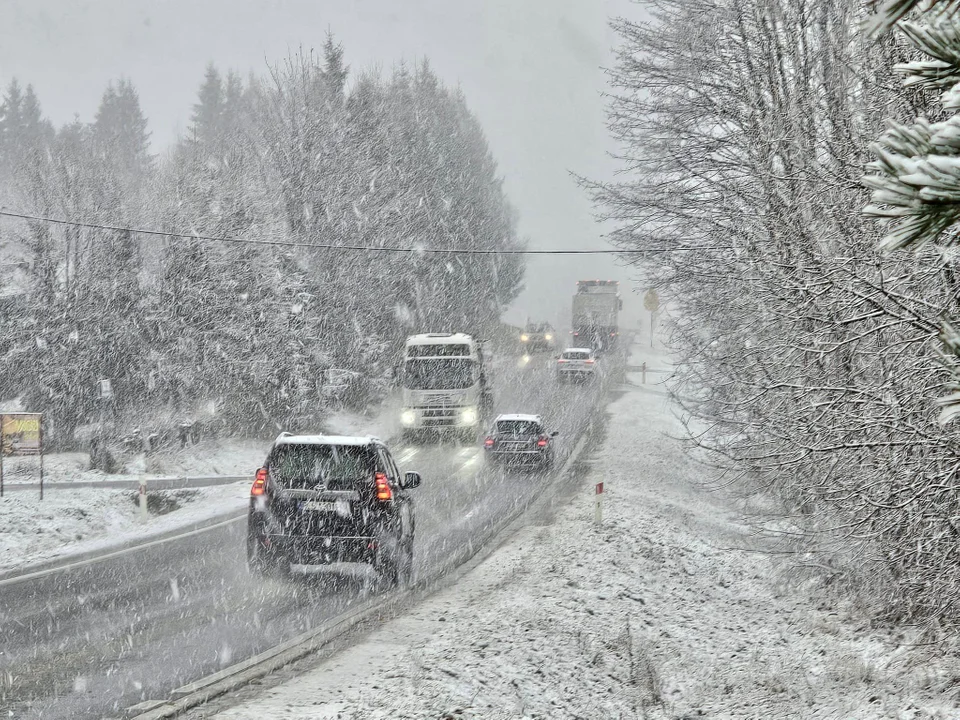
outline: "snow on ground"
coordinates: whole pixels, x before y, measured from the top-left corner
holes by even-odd
[[[902,635],[873,629],[853,604],[835,603],[785,584],[762,539],[750,532],[727,497],[701,489],[705,473],[668,434],[680,431],[661,386],[641,384],[640,373],[630,372],[628,391],[611,405],[606,439],[577,495],[548,525],[527,527],[464,578],[311,671],[217,715],[220,720],[286,719],[503,718],[814,718],[818,719],[960,718],[955,702],[960,662],[907,647]],[[637,348],[629,364],[662,368],[669,363],[662,354]],[[593,486],[602,479],[606,488],[603,526],[593,525]]]
[[[224,485],[184,490],[157,491],[151,494],[151,508],[163,510],[165,514],[150,514],[145,524],[141,521],[137,491],[92,488],[58,489],[46,492],[43,500],[39,500],[39,493],[21,492],[7,494],[0,502],[0,570],[8,570],[56,558],[108,548],[139,540],[146,541],[155,536],[204,521],[212,517],[242,511],[248,503],[250,482],[244,481]]]

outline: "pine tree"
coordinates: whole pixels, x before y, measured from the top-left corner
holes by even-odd
[[[341,101],[344,97],[349,68],[344,62],[344,52],[341,44],[335,43],[333,34],[328,32],[323,46],[324,64],[323,76],[331,97],[336,98]]]
[[[94,136],[99,157],[118,172],[123,182],[138,188],[153,169],[153,157],[149,154],[150,137],[148,122],[141,110],[138,93],[129,79],[120,78],[115,88],[112,82],[105,91],[95,117]]]
[[[202,146],[212,147],[214,143],[221,139],[224,131],[224,119],[226,102],[224,89],[220,74],[212,63],[207,66],[204,79],[198,94],[198,101],[193,107],[190,132],[190,138]]]
[[[874,20],[873,27],[881,32],[897,24],[913,46],[928,58],[898,65],[896,69],[905,76],[905,86],[939,92],[942,108],[951,116],[940,122],[931,122],[921,116],[908,125],[890,121],[889,128],[872,147],[876,160],[870,164],[864,183],[873,190],[871,202],[864,210],[867,215],[887,221],[889,225],[880,250],[891,251],[908,248],[918,250],[938,244],[955,245],[960,237],[955,227],[960,221],[960,69],[960,18],[951,7],[930,10],[922,23],[902,20],[919,2],[915,0],[888,0]],[[945,423],[960,416],[960,333],[956,321],[946,319],[942,326],[943,358],[952,379],[948,385],[949,394],[937,401],[942,409],[940,420]]]

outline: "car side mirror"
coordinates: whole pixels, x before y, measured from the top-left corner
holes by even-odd
[[[554,431],[550,433],[550,437],[556,437],[560,435],[559,431]]]
[[[404,473],[403,480],[403,485],[404,489],[413,489],[419,487],[422,480],[419,472],[409,471]]]

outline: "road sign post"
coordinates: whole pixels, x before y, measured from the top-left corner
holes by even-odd
[[[644,306],[651,313],[650,320],[650,345],[652,349],[654,346],[654,325],[656,313],[660,306],[660,302],[656,290],[651,288],[646,293],[643,300]]]

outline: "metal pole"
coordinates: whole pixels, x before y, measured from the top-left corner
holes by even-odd
[[[4,416],[0,414],[0,497],[3,497],[4,490],[3,481],[4,476],[3,469],[3,458],[4,454],[3,441],[3,426]]]
[[[651,311],[650,332],[650,347],[653,348],[654,346],[654,311]]]
[[[39,422],[40,467],[40,500],[43,501],[44,466],[43,453],[43,417],[41,414]]]
[[[644,362],[641,369],[642,371],[642,384],[646,384],[646,362]]]

